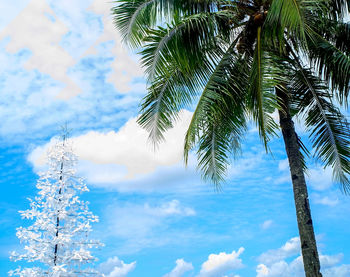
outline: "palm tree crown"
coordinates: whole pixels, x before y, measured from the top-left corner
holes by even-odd
[[[182,108],[197,104],[185,138],[184,149],[186,162],[190,149],[196,149],[198,158],[198,165],[205,178],[219,185],[224,179],[231,156],[240,150],[240,145],[249,121],[255,122],[265,149],[269,150],[268,142],[281,129],[290,166],[305,272],[307,277],[321,276],[316,244],[304,175],[305,163],[302,153],[309,153],[296,134],[292,118],[298,117],[303,120],[312,143],[312,154],[327,166],[332,166],[334,179],[340,184],[344,192],[350,192],[350,130],[348,122],[339,107],[347,108],[350,82],[350,24],[344,22],[344,17],[349,16],[350,0],[148,0],[119,0],[113,11],[116,26],[120,30],[129,46],[140,50],[141,58],[149,84],[148,93],[142,101],[141,112],[138,122],[149,131],[151,139],[156,142],[163,139],[163,133],[172,126]],[[279,125],[274,121],[272,114],[277,108],[280,119]]]
[[[141,57],[149,82],[148,94],[143,100],[139,123],[149,131],[152,139],[157,142],[162,139],[162,133],[171,127],[181,109],[198,100],[185,141],[185,157],[190,149],[196,147],[202,172],[216,184],[223,180],[232,150],[236,152],[247,126],[247,119],[253,119],[257,124],[260,136],[267,149],[270,137],[275,135],[278,127],[270,114],[276,109],[282,108],[274,89],[279,88],[289,96],[293,115],[304,119],[312,141],[315,155],[327,166],[333,166],[335,179],[341,183],[344,190],[348,191],[350,183],[347,175],[350,171],[349,159],[350,155],[348,123],[334,102],[338,101],[346,106],[348,99],[350,72],[350,25],[341,21],[347,11],[346,1],[336,0],[313,1],[291,0],[258,1],[196,0],[191,1],[145,0],[121,0],[113,10],[116,25],[122,33],[126,42],[134,48],[142,48]]]

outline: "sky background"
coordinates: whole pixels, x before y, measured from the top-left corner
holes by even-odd
[[[218,193],[210,183],[204,183],[196,169],[196,158],[192,153],[188,168],[183,166],[182,153],[184,133],[191,117],[191,110],[183,110],[175,127],[166,134],[166,140],[155,153],[147,139],[147,133],[136,124],[139,103],[146,91],[146,85],[136,54],[129,51],[121,42],[121,37],[113,26],[110,14],[111,3],[103,0],[18,0],[14,1],[0,0],[0,165],[0,276],[7,276],[8,271],[19,265],[9,260],[9,252],[23,248],[15,234],[18,226],[31,224],[22,220],[18,212],[29,207],[28,197],[36,196],[37,173],[44,168],[46,150],[65,122],[71,127],[75,152],[80,158],[78,172],[86,181],[91,191],[81,196],[90,202],[90,210],[101,219],[94,224],[91,236],[100,239],[106,246],[92,253],[99,259],[95,266],[108,277],[166,277],[195,276],[200,277],[303,276],[297,227],[291,185],[283,143],[280,138],[273,139],[270,146],[274,156],[267,155],[261,145],[255,126],[251,127],[245,138],[241,157],[232,161],[226,182]],[[332,181],[332,171],[309,159],[308,181],[311,207],[324,276],[350,276],[350,198],[343,195]],[[298,132],[309,146],[302,123],[297,123]]]

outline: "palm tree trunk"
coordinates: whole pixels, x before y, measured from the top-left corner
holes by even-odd
[[[284,109],[279,111],[280,123],[281,128],[289,163],[290,170],[293,187],[294,196],[301,248],[305,273],[306,277],[321,277],[319,259],[315,237],[313,227],[306,183],[303,168],[303,164],[300,151],[300,147],[294,125],[290,113],[290,106],[288,96],[279,89],[276,89],[276,93],[279,98]]]

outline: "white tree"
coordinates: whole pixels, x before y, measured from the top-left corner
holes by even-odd
[[[9,272],[9,276],[32,277],[48,276],[57,277],[90,276],[101,275],[90,266],[96,259],[90,253],[90,248],[101,246],[100,242],[87,239],[91,229],[90,222],[98,222],[98,217],[93,215],[88,209],[88,203],[79,199],[79,194],[89,190],[82,179],[77,177],[75,167],[78,159],[72,150],[72,143],[67,137],[67,131],[47,152],[48,164],[48,169],[46,173],[41,173],[37,183],[38,193],[34,200],[30,199],[30,209],[20,212],[22,218],[34,220],[33,224],[28,227],[18,227],[16,235],[25,246],[23,253],[11,252],[11,259],[15,261],[22,260],[33,262],[36,266],[29,268],[18,268]]]

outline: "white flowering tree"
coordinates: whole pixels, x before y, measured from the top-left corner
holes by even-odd
[[[98,217],[93,215],[88,209],[88,203],[79,199],[79,194],[89,190],[82,179],[77,177],[75,167],[77,159],[72,150],[72,146],[66,131],[61,139],[57,141],[49,150],[47,155],[48,161],[48,171],[41,174],[37,184],[39,191],[34,200],[30,199],[30,209],[20,212],[22,218],[33,220],[33,224],[26,228],[22,227],[17,228],[17,236],[25,245],[23,253],[11,252],[11,259],[15,261],[24,260],[28,262],[33,262],[34,267],[26,268],[18,268],[9,272],[9,276],[32,277],[53,276],[51,277],[95,276],[100,274],[92,268],[92,264],[96,259],[91,254],[90,249],[102,245],[99,241],[89,240],[88,235],[91,230],[90,222],[98,222]]]

